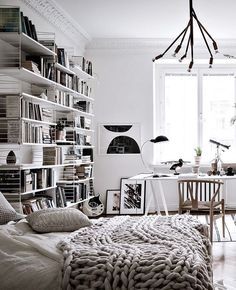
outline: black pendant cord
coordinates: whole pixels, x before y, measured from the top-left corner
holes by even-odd
[[[191,71],[194,61],[193,63],[193,50],[194,40],[193,36],[194,38],[193,27],[193,11],[192,0],[189,0],[189,5],[190,21],[190,42],[191,56],[191,60],[189,66],[188,71]]]
[[[201,33],[207,48],[210,55],[209,65],[211,69],[213,62],[213,55],[208,43],[203,30],[201,26],[197,20],[197,23],[199,27]]]
[[[184,29],[174,40],[167,48],[162,54],[160,54],[153,59],[153,62],[163,57],[176,42],[182,36],[180,43],[179,43],[174,51],[173,57],[174,56],[178,55],[177,54],[181,49],[186,36],[189,29],[189,35],[186,47],[185,52],[181,57],[179,60],[180,62],[185,58],[187,57],[188,51],[190,47],[190,55],[191,59],[189,64],[188,71],[190,72],[193,66],[194,62],[194,28],[193,21],[194,19],[197,23],[202,36],[208,51],[210,55],[209,66],[210,67],[212,67],[213,61],[213,54],[206,37],[207,35],[212,41],[213,47],[216,53],[217,51],[218,53],[218,47],[216,42],[206,29],[199,20],[193,8],[193,0],[189,0],[189,14],[190,18],[188,23],[186,27]]]
[[[190,33],[188,39],[188,40],[185,52],[183,56],[179,59],[179,62],[182,62],[183,59],[187,57],[188,49],[189,49],[190,39]]]
[[[186,25],[185,31],[183,35],[180,43],[176,48],[174,52],[174,55],[172,56],[176,56],[176,55],[180,50],[182,46],[184,40],[187,32],[190,26],[190,22],[189,20],[187,27]]]
[[[198,24],[198,25],[202,26],[201,27],[208,36],[212,41],[213,43],[213,47],[216,52],[218,52],[218,47],[216,42],[210,34],[202,24],[199,20],[193,8],[193,16]]]

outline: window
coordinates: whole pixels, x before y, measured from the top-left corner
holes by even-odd
[[[221,155],[221,159],[225,162],[236,162],[236,123],[232,126],[232,119],[235,115],[235,98],[236,92],[235,83],[235,71],[232,69],[228,70],[224,69],[204,70],[200,68],[195,70],[190,74],[186,72],[186,68],[180,69],[167,68],[162,66],[156,75],[156,97],[155,95],[157,128],[156,129],[157,135],[161,133],[167,136],[170,141],[166,147],[162,146],[157,158],[161,161],[176,160],[182,158],[186,161],[193,161],[194,151],[194,147],[201,146],[203,150],[202,161],[208,164],[215,157],[216,151],[216,146],[208,141],[212,139],[227,145],[231,145],[230,150],[224,149]]]

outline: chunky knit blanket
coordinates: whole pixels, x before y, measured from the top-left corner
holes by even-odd
[[[213,289],[212,284],[212,279],[210,246],[208,238],[203,234],[205,229],[201,223],[190,215],[158,216],[154,215],[138,217],[122,216],[111,218],[103,218],[96,221],[93,226],[80,229],[64,240],[60,242],[58,246],[62,251],[65,259],[63,273],[63,289],[104,289],[108,290],[131,289],[139,289],[143,290],[148,289],[200,289]]]

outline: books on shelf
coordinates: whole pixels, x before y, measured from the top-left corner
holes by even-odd
[[[66,67],[67,68],[69,68],[69,60],[68,55],[64,48],[57,48],[57,59],[58,63]]]
[[[38,197],[25,200],[22,201],[22,203],[23,213],[27,215],[33,212],[43,209],[47,208],[51,208],[55,207],[54,201],[53,201],[52,197],[46,196],[44,197]]]
[[[0,32],[19,32],[20,30],[20,12],[19,8],[15,7],[9,7],[11,8],[5,7],[0,7]]]
[[[93,74],[92,62],[86,59],[82,56],[72,56],[70,62],[70,63],[72,67],[75,65],[79,66],[81,69],[87,73],[92,76]]]
[[[15,118],[20,116],[20,107],[18,103],[19,95],[0,95],[0,118]]]
[[[37,169],[32,169],[22,170],[21,173],[21,192],[28,192],[53,186],[54,182],[54,177],[53,172],[51,168],[39,168]]]
[[[32,38],[36,41],[38,41],[37,33],[36,30],[35,26],[32,22],[28,17],[29,16],[24,16],[22,12],[21,15],[21,20],[22,28],[22,32],[26,33],[28,36]]]
[[[57,165],[62,164],[62,148],[60,147],[43,147],[43,165]]]
[[[38,64],[34,62],[31,60],[24,60],[26,61],[22,61],[22,67],[23,67],[35,73],[40,75],[41,74],[39,68],[38,69]]]

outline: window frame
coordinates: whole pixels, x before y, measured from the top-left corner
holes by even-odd
[[[216,74],[217,75],[233,75],[234,79],[234,102],[232,105],[235,109],[235,116],[236,114],[236,64],[215,64],[212,69],[206,68],[206,65],[200,64],[195,64],[191,72],[187,72],[187,68],[186,64],[176,63],[170,63],[170,59],[165,63],[154,63],[153,68],[153,136],[161,135],[165,135],[165,75],[170,74],[182,74],[187,75],[191,74],[197,76],[197,94],[198,98],[197,103],[198,103],[197,120],[197,136],[198,144],[195,145],[202,147],[203,141],[203,76],[206,75]],[[154,148],[153,153],[153,161],[155,165],[160,161],[161,153],[161,146]],[[232,161],[236,164],[236,158]]]

